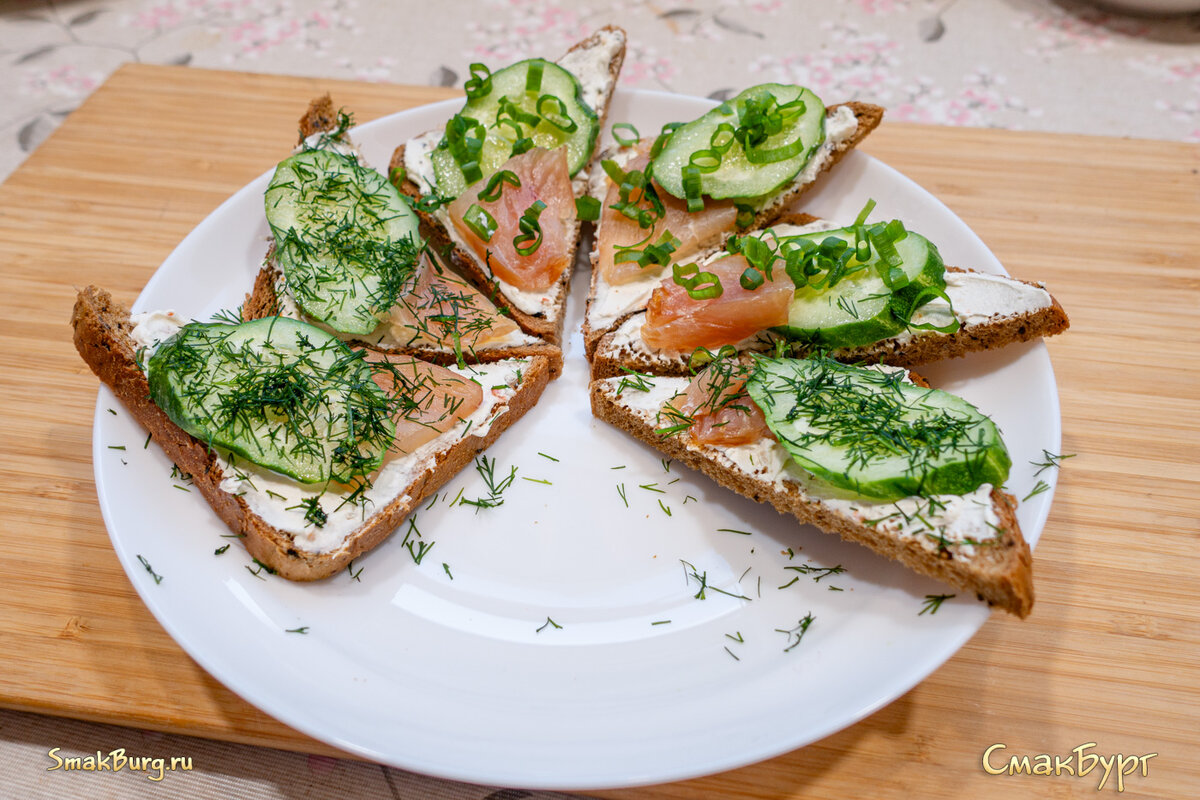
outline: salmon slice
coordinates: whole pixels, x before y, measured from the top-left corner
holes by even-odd
[[[521,183],[519,187],[503,182],[500,197],[489,202],[479,200],[479,194],[486,190],[487,180],[479,182],[450,204],[449,213],[455,229],[462,239],[500,280],[525,291],[544,291],[556,283],[572,259],[575,240],[576,207],[564,147],[553,150],[535,148],[509,159],[501,168],[515,174]],[[539,200],[547,205],[537,218],[543,237],[536,250],[526,255],[519,254],[513,240],[522,235],[519,225],[522,215]],[[486,242],[463,219],[471,206],[477,204],[494,219],[497,228]]]
[[[649,299],[642,331],[643,341],[650,347],[660,351],[687,352],[699,347],[712,348],[735,344],[765,329],[787,324],[789,303],[794,294],[794,285],[782,268],[773,269],[773,280],[765,282],[755,290],[747,290],[741,286],[740,277],[749,265],[743,255],[730,255],[702,268],[718,276],[724,291],[719,297],[699,300],[691,298],[684,287],[669,278],[656,288]]]
[[[747,394],[744,387],[750,373],[750,367],[725,359],[714,362],[696,376],[683,393],[672,398],[663,406],[663,417],[670,425],[677,421],[691,423],[688,432],[693,441],[699,444],[732,446],[751,443],[766,438],[774,439],[761,410]]]
[[[396,437],[384,460],[385,464],[394,458],[410,453],[448,430],[460,420],[470,415],[482,404],[483,390],[480,385],[451,370],[410,357],[367,351],[366,360],[379,366],[373,370],[373,379],[389,396],[401,399],[396,414]]]
[[[468,350],[502,339],[520,329],[510,316],[502,314],[484,294],[446,269],[440,269],[427,255],[422,258],[411,288],[403,293],[389,313],[387,323],[395,340],[406,346],[427,345],[442,347],[459,347]]]
[[[639,279],[646,271],[634,261],[615,263],[617,250],[632,246],[650,237],[644,244],[656,243],[665,230],[681,242],[671,257],[678,262],[720,240],[723,235],[732,232],[736,221],[737,212],[732,201],[706,201],[704,210],[694,213],[687,212],[686,203],[657,188],[657,195],[664,206],[664,216],[655,222],[651,229],[641,228],[637,221],[611,207],[620,202],[620,188],[610,178],[598,230],[599,243],[597,264],[601,277],[611,285],[620,285]],[[648,152],[644,152],[624,167],[625,172],[644,171],[649,162]],[[629,201],[636,203],[641,200],[642,192],[636,189],[629,193]],[[644,140],[643,146],[647,150],[651,140]]]

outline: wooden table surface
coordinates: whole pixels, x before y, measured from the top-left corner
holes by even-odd
[[[1065,462],[1053,510],[1035,555],[1038,606],[1024,622],[997,613],[955,657],[919,686],[861,723],[799,751],[728,773],[671,785],[601,793],[611,798],[988,797],[1015,796],[1092,797],[1102,775],[989,775],[980,763],[987,746],[1003,742],[1006,755],[1069,755],[1074,747],[1095,741],[1094,754],[1156,755],[1125,780],[1125,797],[1194,797],[1200,781],[1200,486],[1200,145],[884,123],[863,148],[928,188],[976,230],[1015,276],[1044,279],[1072,316],[1071,332],[1048,343],[1062,398]],[[170,639],[139,601],[110,547],[93,486],[90,435],[97,382],[74,352],[67,323],[76,287],[97,282],[128,304],[180,239],[226,197],[277,161],[308,98],[329,90],[362,121],[451,95],[447,90],[133,65],[121,68],[0,189],[0,492],[4,537],[0,553],[0,706],[311,752],[337,752],[284,726],[241,700],[204,672]]]

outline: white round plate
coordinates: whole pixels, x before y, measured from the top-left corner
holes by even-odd
[[[501,507],[479,510],[450,501],[486,494],[476,470],[461,472],[414,521],[432,547],[418,565],[403,543],[409,524],[346,572],[310,585],[252,572],[251,559],[196,492],[179,491],[169,462],[105,388],[100,393],[93,429],[98,499],[115,548],[142,600],[170,634],[206,670],[252,704],[302,732],[368,759],[438,776],[486,784],[579,790],[674,781],[727,770],[799,748],[868,716],[921,681],[963,645],[989,616],[987,607],[963,593],[921,616],[925,596],[956,592],[721,488],[591,417],[579,326],[589,277],[582,267],[569,307],[565,373],[489,452],[501,473],[519,469]],[[261,206],[269,172],[234,195],[187,237],[150,280],[134,310],[171,309],[200,320],[239,304],[259,267],[268,233]],[[975,402],[1001,426],[1013,457],[1010,490],[1021,498],[1036,485],[1034,462],[1059,449],[1059,411],[1054,377],[1044,346],[1031,343],[926,369],[933,382]],[[875,159],[855,151],[811,195],[807,210],[831,219],[852,220],[869,197],[879,203],[873,218],[898,217],[937,242],[947,262],[1002,274],[999,262],[963,222],[923,189]],[[403,112],[359,127],[354,133],[372,164],[386,166],[393,145],[442,124],[459,105],[454,100]],[[712,105],[704,99],[622,90],[614,99],[609,121],[633,121],[646,133],[669,121],[692,119]],[[1035,543],[1049,510],[1052,489],[1021,505],[1018,516],[1027,538]],[[843,567],[820,581],[791,567]],[[788,632],[810,613],[813,621],[798,645]]]

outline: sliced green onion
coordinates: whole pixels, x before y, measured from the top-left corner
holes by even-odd
[[[710,147],[718,152],[722,155],[727,152],[736,140],[736,130],[732,124],[726,122],[718,125],[718,126],[710,138]]]
[[[528,208],[524,211],[518,222],[519,234],[513,240],[513,244],[517,253],[522,256],[532,255],[539,248],[542,241],[542,231],[539,221],[540,214],[547,206],[543,201],[537,200]]]
[[[673,281],[684,288],[691,299],[698,300],[713,299],[719,297],[724,293],[719,277],[713,273],[700,271],[698,266],[694,264],[685,265],[672,264]]]
[[[587,196],[583,196],[575,199],[577,217],[582,220],[589,221],[595,221],[599,220],[601,213],[601,202],[593,197]]]
[[[687,210],[694,213],[703,210],[704,204],[701,194],[702,184],[701,171],[690,163],[682,168],[682,181],[687,203]]]
[[[773,149],[763,149],[759,147],[747,147],[743,150],[748,161],[753,164],[765,164],[774,163],[792,158],[802,152],[804,148],[804,143],[800,137],[789,143]]]
[[[652,162],[661,152],[675,130],[685,124],[681,122],[672,122],[664,125],[652,146],[649,155]]]
[[[464,215],[463,221],[477,236],[485,242],[489,242],[496,231],[498,226],[494,218],[485,210],[477,204],[472,204]]]
[[[744,230],[752,225],[756,216],[753,207],[745,204],[735,203],[735,207],[737,212],[736,225],[739,230]]]
[[[541,122],[541,117],[534,113],[526,111],[505,95],[499,102],[499,109],[497,113],[497,124],[508,124],[517,123],[522,125],[535,126]]]
[[[558,97],[548,94],[543,94],[537,99],[536,107],[538,114],[550,124],[566,133],[574,133],[578,128],[578,124],[569,116],[566,103]],[[554,110],[547,112],[543,107],[548,101],[556,105]]]
[[[649,236],[637,245],[617,249],[613,259],[615,264],[630,262],[635,262],[643,269],[653,266],[665,266],[670,262],[670,258],[680,245],[680,241],[668,231],[664,231],[656,243],[648,245],[642,250],[635,249],[641,244],[648,240]]]
[[[689,157],[689,166],[693,167],[701,172],[706,174],[716,171],[720,167],[722,159],[722,153],[714,149],[703,149],[691,153]]]
[[[522,137],[513,142],[511,156],[521,155],[536,146],[532,138]]]
[[[482,179],[482,171],[479,165],[479,159],[486,133],[482,124],[473,119],[456,114],[446,125],[445,135],[439,147],[444,143],[461,170],[468,185]]]
[[[624,122],[620,123],[615,123],[611,128],[611,132],[614,139],[620,146],[627,147],[636,144],[640,139],[640,135],[637,128],[633,124]],[[622,129],[630,131],[631,137],[624,137],[618,133],[618,129]]]
[[[478,195],[478,199],[484,202],[494,202],[500,198],[503,190],[503,184],[507,183],[515,188],[521,188],[521,181],[515,173],[509,170],[500,170],[491,176],[483,191]]]
[[[861,262],[865,262],[869,260],[871,256],[871,245],[866,233],[865,227],[860,223],[856,223],[853,229],[855,236],[855,248],[856,258]]]
[[[755,290],[764,284],[765,280],[763,273],[751,266],[745,269],[739,279],[740,285],[745,289],[749,291]]]
[[[855,226],[859,226],[864,225],[870,213],[873,211],[876,206],[876,201],[869,199],[859,214],[854,223]]]
[[[470,78],[464,84],[464,88],[467,98],[471,100],[482,98],[488,96],[492,90],[491,72],[487,66],[478,62],[469,65]]]
[[[540,59],[534,59],[529,64],[526,79],[526,84],[525,88],[526,92],[531,92],[535,93],[540,91],[545,62]]]
[[[909,329],[920,330],[931,330],[942,333],[952,333],[959,330],[960,324],[957,318],[953,316],[953,308],[949,297],[942,287],[928,286],[909,301],[894,294],[889,301],[889,309],[895,317]],[[938,326],[931,323],[925,323],[913,324],[912,318],[917,309],[936,298],[944,299],[950,307],[950,312],[953,318],[951,322],[944,326]]]
[[[600,163],[610,179],[619,186],[619,201],[610,207],[627,217],[636,221],[641,228],[652,228],[656,221],[665,215],[665,209],[647,174],[638,170],[625,172],[613,160],[605,160]],[[635,190],[640,192],[640,197],[636,202],[630,199]]]

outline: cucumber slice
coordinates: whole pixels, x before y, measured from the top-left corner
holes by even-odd
[[[370,367],[344,343],[313,325],[287,318],[269,317],[236,325],[191,323],[162,344],[147,362],[151,399],[182,429],[206,443],[227,449],[254,463],[306,483],[351,479],[377,469],[396,433],[389,398],[373,380]]]
[[[294,155],[279,164],[265,194],[266,217],[275,239],[275,257],[300,308],[309,316],[343,333],[370,334],[378,325],[381,317],[391,308],[415,268],[419,248],[418,217],[394,186],[375,170],[361,166],[353,159],[328,150],[311,150]]]
[[[897,335],[905,329],[907,323],[894,312],[897,305],[905,306],[930,288],[945,289],[944,265],[935,245],[920,235],[910,231],[894,246],[902,260],[901,268],[909,282],[897,292],[890,289],[879,273],[880,256],[873,247],[865,268],[846,277],[831,287],[818,289],[806,287],[797,290],[789,308],[789,324],[775,330],[793,339],[827,347],[855,347],[869,344]],[[845,242],[852,251],[856,242],[853,228],[844,229],[780,238],[780,243],[802,239],[818,244],[831,237]]]
[[[985,484],[1001,485],[1007,478],[1012,461],[994,423],[965,400],[938,390],[922,388],[904,381],[904,371],[864,369],[824,359],[759,359],[747,384],[748,394],[763,411],[768,426],[800,467],[834,486],[874,500],[892,501],[911,496],[963,495]]]
[[[797,175],[825,139],[825,106],[816,95],[804,87],[779,84],[763,84],[748,89],[699,118],[676,129],[652,164],[653,176],[662,188],[677,198],[686,199],[682,170],[688,166],[694,153],[710,150],[719,127],[725,124],[736,129],[747,120],[747,108],[771,95],[782,105],[798,100],[804,103],[804,112],[787,122],[779,132],[770,135],[753,150],[768,151],[780,148],[799,148],[794,155],[774,162],[754,163],[748,158],[742,143],[734,141],[722,156],[718,169],[700,175],[700,192],[715,199],[760,197],[774,192],[783,187]]]
[[[486,135],[479,156],[479,165],[484,179],[495,172],[513,155],[513,144],[521,137],[532,139],[532,146],[553,149],[566,146],[569,173],[572,177],[589,162],[600,130],[596,114],[584,100],[579,82],[568,70],[543,59],[530,59],[513,64],[490,75],[491,91],[468,100],[458,115],[483,125]],[[470,184],[454,157],[445,135],[431,156],[440,194],[452,198],[460,196]],[[508,119],[515,116],[509,102],[515,106],[517,116],[530,115],[512,124],[497,122],[500,117]],[[540,69],[541,77],[536,90],[529,89],[531,67],[535,74]],[[554,101],[544,99],[546,94],[561,101],[561,106]],[[563,130],[573,125],[575,130]]]

